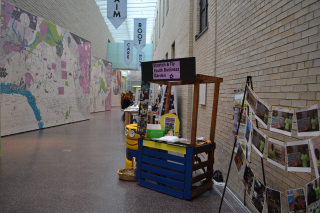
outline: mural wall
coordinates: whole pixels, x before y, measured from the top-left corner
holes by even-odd
[[[91,69],[90,74],[91,78],[90,83],[91,95],[90,102],[91,108],[91,112],[98,112],[102,111],[111,110],[111,92],[112,70],[112,66],[111,62],[92,56],[91,59]]]
[[[127,77],[123,76],[122,75],[121,86],[122,93],[126,93],[126,87],[127,81]]]
[[[89,74],[91,59],[91,43],[88,41],[62,28],[13,5],[6,2],[2,1],[1,10],[0,58],[1,110],[1,135],[6,135],[68,123],[83,120],[90,118],[90,78]]]
[[[120,71],[116,70],[118,71],[113,71],[112,80],[112,101],[112,106],[121,106],[121,71]]]

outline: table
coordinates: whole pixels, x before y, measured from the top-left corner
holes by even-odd
[[[125,126],[127,126],[127,125],[132,123],[131,116],[133,114],[139,114],[139,111],[137,110],[124,110],[125,116]],[[153,123],[153,111],[148,111],[148,123],[151,124]]]
[[[194,147],[187,146],[187,147],[178,146],[148,139],[138,139],[137,167],[136,176],[136,181],[139,181],[141,186],[151,189],[177,197],[189,200],[198,195],[212,188],[212,173],[209,168],[214,164],[214,159],[209,159],[203,162],[197,164],[193,164],[193,155],[201,153],[214,151],[216,146],[215,143],[201,145]],[[192,178],[192,173],[197,170],[205,168],[207,168],[206,172]],[[200,183],[202,179],[208,179],[211,181]],[[199,183],[197,187],[191,186],[196,183]],[[180,156],[172,153],[179,153]]]

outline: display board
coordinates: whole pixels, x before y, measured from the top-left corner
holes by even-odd
[[[100,58],[92,56],[91,59],[91,66],[90,77],[91,75],[90,84],[90,92],[91,90],[90,104],[91,112],[99,112],[104,111],[111,110],[111,92],[112,70],[112,63]]]
[[[142,62],[141,65],[142,77],[142,81],[168,81],[166,80],[173,81],[188,81],[195,80],[196,76],[195,72],[196,68],[195,57],[191,57],[189,58],[181,58],[166,60],[146,62]]]
[[[91,58],[91,43],[67,30],[60,27],[9,3],[2,1],[1,10],[1,35],[0,39],[1,55],[0,59],[1,103],[1,135],[6,135],[53,126],[88,119],[90,118],[90,79],[89,75]]]
[[[112,107],[121,106],[121,71],[117,70],[118,71],[113,71],[112,80],[112,94],[111,99]]]

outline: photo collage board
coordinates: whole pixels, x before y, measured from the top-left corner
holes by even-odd
[[[238,174],[244,167],[243,183],[248,194],[251,198],[251,202],[258,212],[263,212],[264,202],[267,204],[268,212],[284,212],[281,206],[281,194],[285,194],[287,198],[289,211],[292,212],[319,212],[319,200],[320,196],[319,192],[320,168],[320,143],[319,120],[319,109],[318,102],[310,106],[297,109],[290,109],[279,107],[274,107],[265,103],[247,86],[247,92],[239,91],[235,92],[233,130],[235,145],[234,150],[235,154],[234,161]],[[254,172],[250,167],[250,150],[247,145],[250,145],[261,158],[262,161],[264,153],[266,153],[268,162],[284,170],[295,172],[311,172],[311,166],[312,162],[315,169],[317,179],[311,182],[302,188],[288,190],[284,192],[281,192],[267,187],[255,177]],[[262,132],[252,121],[253,115],[259,124],[266,129],[288,136],[292,136],[292,129],[294,117],[296,118],[297,128],[297,137],[316,136],[310,139],[290,142],[283,142],[269,137]],[[245,98],[244,106],[242,110],[242,101]],[[241,111],[243,112],[240,120]]]

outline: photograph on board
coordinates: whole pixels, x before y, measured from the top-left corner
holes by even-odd
[[[286,145],[287,153],[287,162],[288,166],[287,170],[289,171],[302,172],[311,172],[310,162],[309,149],[308,144],[309,140],[302,140],[304,141],[287,142],[287,147]]]
[[[141,83],[140,96],[140,100],[147,100],[149,99],[150,83],[151,82],[146,82],[142,81]]]
[[[281,192],[274,190],[270,188],[267,188],[267,194],[266,192],[267,199],[266,199],[268,211],[268,213],[281,213]]]
[[[256,178],[254,180],[254,185],[252,199],[252,203],[256,209],[257,209],[259,213],[262,213],[263,211],[264,202],[265,198],[266,190],[265,186]]]
[[[234,141],[233,142],[235,143],[234,148],[234,153],[237,153],[237,151],[240,145],[240,142],[239,137],[235,136],[234,137]]]
[[[237,151],[236,156],[235,154],[234,160],[236,167],[237,171],[240,172],[245,161],[245,158],[243,150],[240,148],[238,148]]]
[[[318,178],[307,184],[306,188],[307,194],[306,193],[307,197],[307,204],[308,210],[311,204],[312,206],[315,202],[319,201],[319,178]]]
[[[293,213],[298,212],[306,212],[306,201],[305,197],[304,190],[303,188],[298,188],[300,189],[295,189],[286,191],[288,202],[289,207],[289,211]]]
[[[247,121],[247,108],[244,108],[242,114],[241,118],[240,123],[238,134],[240,138],[241,139],[245,140],[246,127]],[[240,111],[238,115],[240,118],[241,108]]]
[[[240,108],[238,107],[234,107],[234,111],[233,126],[233,134],[236,135],[237,133],[238,124],[239,120]]]
[[[267,152],[268,156],[267,161],[275,165],[284,170],[285,170],[285,150],[286,144],[282,142],[275,140],[271,138],[268,138],[267,147]]]
[[[291,134],[293,120],[293,116],[294,110],[291,110],[279,108],[273,108],[272,111],[272,117],[270,129],[272,131],[283,134],[289,136],[291,136],[292,132]]]
[[[313,161],[314,169],[315,169],[316,177],[319,178],[320,176],[320,136],[318,136],[311,139],[309,139],[309,143],[312,157]]]
[[[244,108],[242,114],[241,118],[240,123],[238,134],[240,139],[240,144],[244,152],[246,158],[247,149],[246,132],[247,122],[248,118],[247,120],[247,114],[248,108]],[[241,110],[239,113],[239,117],[241,112]]]
[[[264,150],[266,142],[266,135],[262,134],[256,127],[253,127],[251,139],[252,141],[252,146],[253,148],[257,153],[260,157],[263,157]]]
[[[311,213],[319,213],[320,209],[319,208],[319,202],[316,202],[311,205],[309,206],[308,207],[307,209],[309,210],[306,212]]]
[[[252,110],[253,111],[255,111],[257,102],[257,98],[255,94],[253,92],[250,87],[247,86],[246,99],[248,104]]]
[[[253,183],[254,175],[254,174],[251,169],[248,163],[246,163],[245,168],[243,179],[243,183],[248,194],[249,195],[251,195],[251,191]]]
[[[247,86],[247,91],[246,98],[247,102],[253,112],[254,110],[255,112],[257,103],[257,98],[255,94],[253,92],[250,87]]]
[[[297,135],[298,137],[309,136],[319,136],[319,121],[318,110],[318,106],[317,104],[313,105],[313,106],[296,110],[297,126]]]
[[[234,106],[235,107],[242,107],[242,104],[244,96],[244,91],[242,90],[238,91],[235,91]],[[247,106],[247,104],[248,103],[244,102],[244,106]]]
[[[255,112],[255,118],[262,124],[264,128],[267,128],[268,119],[270,108],[267,104],[265,104],[262,100],[258,99]]]
[[[246,157],[249,162],[251,162],[251,136],[252,126],[253,126],[251,122],[252,118],[252,113],[249,109],[249,119],[247,119],[246,130],[245,134],[246,150]]]
[[[176,124],[176,118],[172,117],[165,117],[164,130],[165,128],[165,135],[172,133],[174,136]]]

